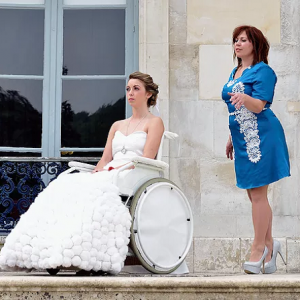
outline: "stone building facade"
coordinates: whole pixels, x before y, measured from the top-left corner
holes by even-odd
[[[167,130],[179,133],[179,138],[164,147],[164,158],[170,165],[168,177],[181,187],[191,204],[194,214],[194,236],[193,245],[187,259],[191,272],[200,273],[240,273],[242,264],[249,254],[251,240],[253,233],[251,214],[251,206],[245,191],[236,188],[233,162],[225,158],[225,147],[229,132],[227,107],[221,99],[221,90],[233,67],[231,37],[233,28],[239,25],[248,24],[256,26],[262,30],[271,43],[270,64],[278,76],[273,109],[284,127],[289,150],[292,176],[271,185],[269,189],[269,198],[274,212],[273,225],[274,237],[280,240],[288,263],[286,267],[278,258],[280,272],[300,272],[300,32],[300,0],[139,0],[139,71],[150,73],[160,86],[159,101],[159,109]],[[0,235],[0,246],[6,237]],[[132,56],[137,56],[132,45]],[[138,2],[131,0],[131,5]]]
[[[179,140],[170,142],[164,150],[165,160],[170,163],[169,177],[180,186],[190,200],[194,213],[194,241],[188,259],[191,271],[198,273],[240,273],[242,264],[249,254],[253,232],[251,214],[251,206],[245,191],[235,187],[234,163],[225,157],[225,146],[229,135],[227,107],[220,98],[221,90],[233,67],[231,37],[234,27],[244,24],[249,24],[260,28],[267,37],[271,45],[269,60],[270,65],[275,71],[278,77],[274,101],[272,108],[280,120],[284,128],[289,149],[292,176],[271,185],[269,189],[269,198],[273,211],[273,234],[281,243],[288,262],[287,267],[278,259],[280,272],[300,272],[300,266],[300,29],[300,1],[296,0],[209,0],[139,0],[139,64],[140,70],[151,74],[160,87],[159,108],[167,130],[179,133]]]

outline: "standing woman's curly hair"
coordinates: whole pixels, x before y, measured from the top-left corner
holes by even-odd
[[[245,31],[247,37],[252,44],[253,46],[253,65],[262,61],[267,64],[268,64],[268,55],[270,47],[269,43],[267,39],[260,30],[255,27],[247,25],[243,25],[238,27],[234,29],[232,37],[232,41],[233,45],[234,45],[237,38],[241,33]],[[238,67],[242,66],[241,65],[241,59],[237,57],[238,63]],[[234,51],[233,58],[236,59],[236,56]]]
[[[149,92],[153,95],[148,99],[147,104],[148,107],[157,105],[156,104],[157,98],[159,92],[158,87],[158,85],[154,83],[152,77],[148,74],[142,73],[137,71],[129,75],[129,79],[137,79],[143,82],[145,88],[147,92]]]

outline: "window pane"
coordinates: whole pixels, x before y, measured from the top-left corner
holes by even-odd
[[[37,148],[41,147],[42,117],[42,81],[38,80],[18,80],[0,79],[0,126],[1,130],[0,139],[0,146],[21,147],[32,147]]]
[[[35,5],[44,4],[45,2],[45,0],[0,0],[0,4],[12,4],[10,5],[19,4],[26,4]]]
[[[94,10],[64,10],[64,69],[64,75],[125,75],[125,9],[96,9]]]
[[[124,5],[126,4],[126,0],[64,0],[64,5],[86,5],[84,6],[89,5]]]
[[[116,121],[125,118],[125,80],[87,80],[83,81],[73,80],[67,80],[63,82],[62,111],[62,123],[61,132],[62,134],[61,147],[104,147],[109,130],[112,124]]]
[[[44,35],[44,10],[16,9],[0,9],[0,38],[1,42],[0,51],[0,73],[3,74],[26,75],[43,75]]]

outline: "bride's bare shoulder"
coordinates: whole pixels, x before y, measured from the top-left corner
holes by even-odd
[[[113,130],[118,131],[116,130],[121,130],[122,128],[123,127],[124,127],[128,119],[126,119],[117,121],[115,123],[114,122],[112,126]]]
[[[149,119],[148,125],[148,129],[150,127],[160,128],[164,129],[164,124],[162,118],[154,115],[152,113]]]
[[[161,117],[153,115],[154,114],[151,114],[149,120],[150,122],[154,123],[163,124],[163,121]]]

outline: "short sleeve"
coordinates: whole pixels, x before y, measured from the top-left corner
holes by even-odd
[[[269,102],[271,104],[273,100],[274,92],[277,79],[276,75],[272,68],[267,65],[264,65],[256,71],[254,75],[252,89],[253,87],[252,95],[251,95],[253,98]]]

